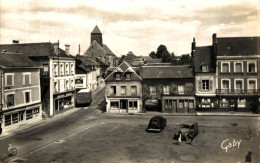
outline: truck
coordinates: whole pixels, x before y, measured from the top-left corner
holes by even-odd
[[[76,107],[79,106],[89,106],[91,104],[92,100],[92,91],[89,89],[81,89],[77,91],[76,94]]]

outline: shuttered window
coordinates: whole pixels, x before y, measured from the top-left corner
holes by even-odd
[[[8,75],[10,74],[6,75],[6,84],[4,85],[9,86],[13,86],[14,85],[13,82],[13,74]]]

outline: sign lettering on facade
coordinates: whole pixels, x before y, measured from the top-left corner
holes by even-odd
[[[87,76],[83,74],[79,75],[75,75],[75,88],[87,88],[87,86],[86,82]]]

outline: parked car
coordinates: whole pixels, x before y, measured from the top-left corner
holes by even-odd
[[[148,126],[146,130],[146,131],[150,132],[148,131],[160,132],[164,129],[167,123],[167,121],[164,117],[160,116],[155,116],[151,118],[149,122]]]
[[[174,135],[174,139],[178,139],[179,135],[180,131],[182,135],[182,140],[185,141],[189,139],[188,135],[192,136],[194,137],[198,135],[198,123],[196,122],[186,122],[188,123],[184,123],[180,125],[180,127],[179,131],[177,131]]]

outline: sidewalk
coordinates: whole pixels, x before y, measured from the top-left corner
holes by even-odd
[[[164,113],[158,112],[146,111],[148,112],[140,113],[136,113],[132,114],[126,113],[106,113],[104,114],[111,115],[148,115],[152,116],[153,115],[170,116],[232,116],[249,117],[260,117],[260,114],[251,113],[247,112],[204,112],[188,113]]]

